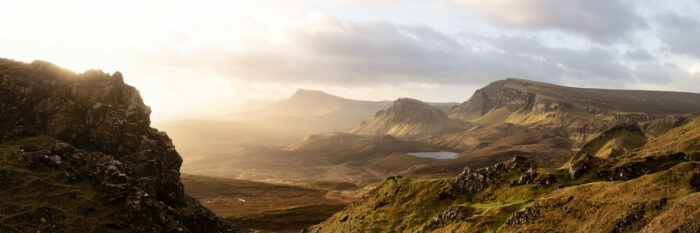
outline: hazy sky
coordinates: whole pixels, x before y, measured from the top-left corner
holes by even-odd
[[[430,101],[465,101],[476,89],[493,81],[510,77],[522,78],[575,86],[631,89],[653,89],[700,92],[700,1],[696,0],[567,0],[344,0],[332,1],[328,0],[166,1],[59,1],[1,0],[0,5],[0,57],[29,62],[36,59],[46,60],[78,72],[95,67],[107,72],[122,71],[127,82],[139,88],[147,104],[152,106],[154,121],[235,111],[235,104],[251,99],[276,99],[291,95],[297,88],[318,89],[349,98],[381,100],[409,97]]]

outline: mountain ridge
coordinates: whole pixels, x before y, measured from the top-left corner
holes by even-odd
[[[480,124],[491,124],[495,122],[512,123],[537,128],[564,132],[569,139],[578,147],[598,133],[614,125],[631,121],[638,122],[643,130],[652,137],[657,136],[674,126],[678,126],[700,113],[700,94],[694,93],[629,90],[598,89],[569,87],[527,80],[513,78],[494,82],[476,91],[470,99],[449,111],[448,115],[453,119]]]

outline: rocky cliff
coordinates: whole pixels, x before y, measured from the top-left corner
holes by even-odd
[[[400,98],[393,103],[388,109],[381,110],[369,119],[364,121],[358,126],[351,130],[351,133],[369,135],[382,135],[387,134],[402,137],[431,134],[440,132],[458,127],[458,124],[452,120],[443,112],[439,109],[421,101],[407,98]]]
[[[0,58],[0,141],[8,146],[4,159],[16,156],[18,160],[33,161],[53,166],[52,170],[60,170],[76,182],[87,182],[89,189],[98,191],[100,204],[120,208],[114,215],[104,217],[118,219],[111,228],[116,231],[145,232],[238,232],[233,225],[214,215],[191,198],[185,195],[179,179],[182,160],[167,134],[150,127],[150,108],[144,104],[138,90],[124,83],[121,73],[107,74],[98,70],[92,70],[77,74],[46,62],[38,61],[28,64]],[[15,147],[10,145],[37,136],[49,138],[38,143]],[[27,166],[39,170],[30,169],[26,174],[40,174],[48,172],[40,166]]]
[[[639,122],[643,130],[651,136],[657,136],[669,129],[681,125],[693,116],[700,113],[700,94],[692,93],[652,91],[620,90],[594,89],[568,87],[520,79],[508,79],[494,82],[481,89],[477,90],[470,99],[449,112],[449,116],[454,119],[485,124],[500,122],[512,123],[537,128],[563,132],[573,141],[576,146],[580,146],[598,133],[617,124],[627,122]]]

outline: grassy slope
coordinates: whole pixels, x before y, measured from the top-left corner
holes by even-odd
[[[415,231],[420,225],[446,208],[454,201],[449,198],[441,198],[451,187],[446,179],[430,180],[418,180],[401,177],[393,177],[387,179],[377,187],[342,211],[337,213],[313,230],[324,232],[403,232]]]
[[[598,157],[610,157],[614,149],[619,149],[621,153],[627,152],[643,146],[646,142],[645,136],[641,133],[633,131],[623,127],[614,127],[605,131],[585,144],[567,163],[562,166],[562,168],[568,168],[572,161],[576,161],[586,154]]]
[[[471,195],[459,195],[454,199],[443,196],[451,186],[448,180],[419,180],[403,178],[388,179],[374,190],[324,222],[311,228],[311,232],[414,232],[450,206],[464,206],[470,208],[472,214],[467,220],[449,223],[434,232],[549,232],[553,231],[576,232],[610,232],[619,221],[642,210],[641,217],[630,222],[625,228],[653,232],[662,232],[685,227],[700,227],[695,225],[700,217],[700,194],[690,186],[700,175],[700,162],[685,162],[666,170],[623,182],[615,181],[599,181],[589,173],[576,180],[569,180],[566,170],[538,169],[538,173],[552,173],[559,182],[553,186],[536,189],[533,185],[507,187],[506,181],[518,179],[515,174],[498,174],[500,178],[485,190]],[[630,154],[650,153],[656,145],[679,148],[688,153],[698,153],[696,132],[700,131],[699,118],[662,136]],[[507,228],[502,227],[516,212],[536,205],[541,210],[531,223]],[[601,158],[601,162],[610,161],[623,166],[628,160],[619,161]],[[612,138],[628,138],[627,132]],[[665,205],[659,205],[663,197],[669,202]],[[604,149],[606,143],[601,143],[596,150]],[[556,186],[565,188],[556,190]],[[630,158],[629,162],[638,161]]]
[[[643,146],[640,149],[629,154],[632,157],[643,157],[655,155],[682,152],[687,153],[687,154],[700,151],[700,117],[696,117],[696,118],[681,126],[670,130],[666,133],[658,137],[651,140]]]
[[[449,196],[451,185],[448,179],[434,179],[430,180],[403,178],[405,177],[389,178],[377,187],[342,211],[337,213],[323,223],[312,228],[311,232],[413,232],[418,230],[431,219],[451,206],[461,206],[470,208],[473,214],[472,219],[474,224],[465,224],[449,225],[437,232],[487,231],[493,230],[504,224],[507,219],[524,205],[552,190],[554,186],[535,189],[533,184],[511,187],[506,186],[506,182],[518,179],[518,175],[513,172],[502,172],[496,179],[492,180],[493,184],[483,191],[472,195],[458,195],[455,199]],[[540,169],[540,173],[550,173]]]
[[[538,200],[542,207],[539,211],[540,215],[531,223],[518,227],[501,229],[508,232],[549,232],[553,231],[572,232],[608,232],[612,231],[616,223],[635,210],[641,210],[641,219],[635,221],[626,228],[638,230],[644,229],[650,232],[666,232],[676,228],[685,221],[698,221],[697,216],[700,212],[700,193],[690,188],[690,180],[695,176],[700,175],[700,162],[686,162],[678,165],[666,171],[643,176],[639,178],[623,182],[596,182],[574,186],[555,191]],[[665,205],[659,205],[661,198],[666,198],[669,202]]]
[[[55,139],[43,136],[11,141],[0,144],[0,232],[5,232],[4,227],[9,227],[27,232],[114,232],[109,229],[119,223],[111,216],[121,210],[117,207],[106,205],[98,198],[96,189],[86,182],[65,182],[63,173],[48,167],[41,167],[31,170],[25,165],[18,162],[19,155],[21,157],[20,145],[37,143],[42,148],[51,148],[55,143]]]

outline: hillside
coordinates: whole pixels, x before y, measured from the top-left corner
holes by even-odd
[[[580,147],[598,133],[621,122],[634,121],[638,122],[645,133],[651,136],[657,136],[669,129],[684,123],[694,115],[700,113],[700,94],[693,93],[650,91],[597,89],[568,87],[520,79],[508,79],[494,82],[483,88],[476,91],[469,100],[454,108],[449,113],[450,118],[482,124],[490,124],[500,122],[517,124],[546,130],[561,131],[573,142],[575,147]]]
[[[124,83],[121,73],[107,74],[96,69],[77,74],[46,62],[36,61],[28,64],[0,58],[0,128],[0,183],[4,186],[0,192],[0,202],[3,206],[0,215],[0,230],[4,232],[82,232],[87,231],[112,232],[239,232],[232,223],[215,215],[186,194],[179,179],[179,171],[182,160],[167,134],[150,127],[150,108],[144,105],[138,90]]]
[[[563,167],[567,167],[574,161],[578,160],[586,156],[602,157],[604,158],[621,156],[642,146],[647,142],[644,134],[636,123],[625,123],[613,127],[602,132],[597,136],[585,144]]]
[[[698,117],[684,125],[670,130],[665,134],[651,140],[640,148],[627,155],[630,157],[645,157],[667,153],[683,153],[690,154],[696,151],[700,151],[700,117]]]
[[[400,98],[393,103],[388,109],[382,110],[350,131],[352,133],[366,135],[382,135],[387,134],[402,137],[407,137],[419,135],[424,135],[437,133],[456,128],[460,125],[453,121],[443,112],[439,109],[416,99]]]
[[[681,132],[698,132],[699,128],[697,124],[699,117],[689,123],[671,130],[637,149],[632,149],[617,157],[607,156],[597,157],[587,154],[576,160],[566,169],[541,168],[533,161],[523,157],[517,157],[480,169],[465,168],[461,174],[451,179],[413,179],[402,177],[390,177],[351,205],[320,224],[309,228],[309,232],[554,232],[697,232],[700,228],[700,162],[700,150],[692,146],[679,153],[672,150],[640,158],[635,156],[649,148],[659,145],[679,144],[677,134]],[[594,145],[607,144],[617,138],[635,138],[639,136],[636,127],[630,125],[610,129],[588,144],[587,149],[604,147]],[[690,137],[680,144],[697,141],[697,137]]]

